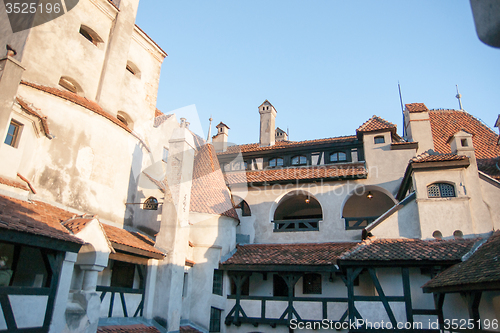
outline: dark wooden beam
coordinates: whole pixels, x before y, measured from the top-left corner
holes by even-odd
[[[165,256],[162,254],[151,252],[133,247],[113,242],[111,242],[112,245],[114,249],[132,254],[138,255],[143,257],[162,260]]]
[[[411,294],[410,276],[408,267],[404,267],[400,269],[402,272],[403,288],[405,303],[407,322],[409,322],[413,324],[413,312]]]
[[[83,244],[83,241],[79,243],[52,238],[40,235],[22,232],[1,228],[0,237],[0,241],[11,242],[9,243],[28,245],[28,246],[44,248],[50,249],[58,251],[79,253],[78,252]]]
[[[135,264],[142,265],[147,265],[149,260],[149,258],[140,257],[132,255],[119,252],[115,252],[117,253],[110,253],[109,255],[109,259]]]
[[[375,269],[369,267],[368,271],[381,301],[386,311],[393,326],[393,327],[397,327],[397,322],[396,320],[393,312],[383,290],[377,276],[376,277]]]

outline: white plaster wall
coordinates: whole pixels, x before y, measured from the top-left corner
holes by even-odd
[[[480,317],[484,322],[487,318],[489,320],[490,326],[493,320],[500,321],[500,291],[486,291],[482,293],[481,300],[479,307]],[[494,330],[492,325],[488,330],[499,332],[500,330],[500,325]]]
[[[500,184],[494,183],[490,180],[479,179],[480,181],[482,196],[484,202],[487,206],[493,223],[493,230],[497,230],[500,229],[500,208],[498,204],[500,201]]]
[[[91,100],[95,100],[106,50],[108,39],[113,22],[112,21],[117,12],[116,8],[102,0],[94,1],[80,1],[77,7],[56,19],[32,29],[25,50],[22,61],[26,69],[22,79],[56,87],[61,76],[68,76],[74,79],[82,86],[85,96]],[[86,25],[95,31],[104,41],[101,45],[95,46],[78,32],[82,24]]]
[[[37,152],[37,157],[32,168],[25,177],[32,179],[38,195],[46,200],[54,201],[81,211],[99,214],[99,218],[123,224],[128,191],[136,191],[136,187],[129,188],[130,180],[135,181],[140,173],[140,166],[145,153],[140,147],[137,140],[131,134],[102,116],[72,103],[25,86],[20,86],[19,93],[36,106],[41,106],[42,112],[48,116],[51,131],[56,137],[51,140],[44,140],[43,144]],[[139,166],[136,170],[132,169],[133,160],[138,160]],[[85,152],[85,158],[78,157]]]
[[[48,296],[37,296],[15,295],[8,295],[11,305],[15,320],[18,328],[40,327],[44,325],[43,324],[47,306]],[[30,309],[30,311],[26,311],[26,309]]]

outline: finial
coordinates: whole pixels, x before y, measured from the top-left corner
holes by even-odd
[[[458,100],[459,102],[459,106],[460,110],[463,110],[462,103],[461,104],[461,99],[462,95],[459,92],[458,85],[456,85],[457,95],[455,96]]]
[[[209,119],[209,126],[207,138],[207,144],[210,140],[211,136],[211,124],[213,119],[212,118],[212,114]]]

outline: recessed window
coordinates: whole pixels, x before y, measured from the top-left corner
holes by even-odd
[[[167,147],[166,149],[164,146],[163,150],[162,159],[163,162],[167,163],[168,159],[168,155],[169,151]]]
[[[305,274],[303,277],[303,294],[321,294],[322,292],[322,279],[321,274],[313,273],[309,274]]]
[[[140,73],[141,73],[137,66],[132,62],[131,61],[127,61],[126,70],[133,75],[136,76],[140,78]]]
[[[66,76],[62,76],[59,81],[59,85],[63,88],[71,92],[76,94],[83,95],[83,90],[79,84],[75,80],[71,78]]]
[[[437,230],[433,232],[432,237],[439,240],[443,238],[441,237],[443,237],[441,232],[438,230]]]
[[[462,239],[463,237],[463,232],[460,230],[455,230],[453,234],[453,235],[455,238],[456,239]]]
[[[241,209],[242,213],[242,216],[251,216],[251,212],[250,208],[248,204],[245,200],[242,200],[234,207],[238,209],[238,208]]]
[[[330,155],[330,162],[343,162],[347,160],[347,156],[346,153],[342,152],[335,152],[331,154]]]
[[[128,125],[127,121],[123,116],[119,115],[117,115],[117,119],[121,122],[126,126]]]
[[[272,158],[274,159],[270,159],[268,164],[270,168],[271,167],[278,167],[283,166],[283,158]]]
[[[462,147],[467,147],[468,145],[467,139],[461,139],[461,143]]]
[[[131,129],[133,129],[133,121],[131,117],[126,113],[122,111],[118,111],[116,116],[118,120]]]
[[[452,197],[456,197],[456,195],[455,190],[453,185],[445,183],[435,183],[428,186],[427,185],[428,197],[431,198],[439,198]]]
[[[134,277],[135,273],[135,264],[119,261],[114,261],[112,267],[111,282],[111,286],[114,287],[129,288],[133,288]]]
[[[188,292],[188,278],[189,276],[187,272],[184,272],[183,278],[183,282],[182,297],[186,297]]]
[[[384,136],[376,136],[374,139],[374,143],[376,144],[380,144],[385,143],[385,139]]]
[[[223,294],[223,272],[222,270],[214,269],[213,282],[213,294],[219,295],[222,296]]]
[[[97,46],[98,44],[103,42],[102,38],[93,30],[87,26],[83,25],[81,25],[79,32],[82,36],[86,38],[88,41]]]
[[[306,156],[296,156],[292,158],[291,163],[293,165],[305,165],[307,164],[307,160]]]
[[[220,332],[221,326],[221,310],[213,307],[211,307],[210,319],[209,328],[209,332]]]
[[[18,146],[21,130],[23,125],[13,120],[11,120],[6,137],[4,143],[15,148],[19,147]]]
[[[158,208],[158,201],[157,199],[153,197],[149,197],[143,204],[143,209],[146,210],[157,210]]]

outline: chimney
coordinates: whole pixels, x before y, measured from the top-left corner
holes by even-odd
[[[214,147],[216,152],[223,152],[227,150],[227,143],[228,133],[229,127],[223,123],[221,122],[216,126],[217,130],[217,134],[212,138],[212,143]]]
[[[424,103],[412,103],[404,105],[406,106],[404,113],[404,124],[406,131],[406,139],[411,142],[418,142],[417,155],[434,149],[434,145],[430,121],[429,114],[429,110]]]
[[[288,137],[287,133],[278,127],[275,131],[275,141],[288,141]]]
[[[259,106],[260,120],[260,138],[259,142],[261,147],[268,146],[273,146],[275,143],[275,120],[277,112],[270,102],[267,100]]]
[[[473,135],[469,133],[462,129],[449,138],[448,143],[450,144],[451,152],[458,155],[464,155],[468,156],[471,160],[475,160],[475,156],[472,138]]]

